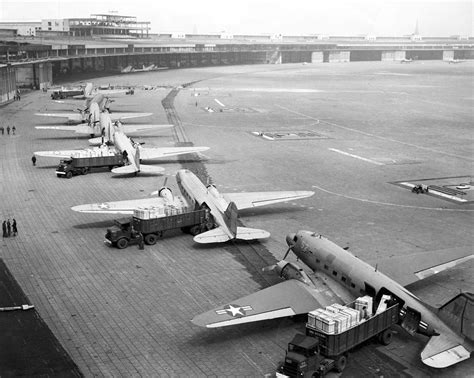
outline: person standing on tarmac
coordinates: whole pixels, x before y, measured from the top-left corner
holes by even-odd
[[[6,221],[3,221],[2,225],[3,237],[3,238],[7,237],[7,228]]]
[[[16,220],[13,217],[12,226],[12,230],[13,236],[17,236],[18,233],[17,224]]]
[[[14,125],[12,128],[12,134],[15,135],[16,128]]]
[[[10,135],[10,126],[7,126],[6,131],[7,129],[7,134]]]
[[[10,237],[11,235],[11,224],[9,219],[8,219],[6,224],[7,230],[7,237]]]
[[[33,166],[36,166],[36,160],[37,160],[35,155],[33,155],[31,159]]]
[[[2,135],[4,135],[4,129],[3,124],[1,127],[0,125],[0,130]]]

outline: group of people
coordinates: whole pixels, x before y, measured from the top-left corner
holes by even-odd
[[[11,223],[9,218],[8,220],[5,221],[4,220],[2,224],[3,238],[12,236],[16,236],[18,234],[17,223],[15,219],[11,220],[13,221]]]
[[[14,127],[13,125],[10,129],[10,126],[7,126],[6,129],[8,135],[10,135],[10,131],[12,131],[12,134],[15,135],[16,129],[15,125]],[[2,135],[4,135],[5,129],[3,125],[0,126],[0,131]]]

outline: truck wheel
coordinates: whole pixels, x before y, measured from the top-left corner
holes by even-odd
[[[188,226],[184,227],[181,227],[181,231],[186,234],[190,234],[190,227]]]
[[[347,357],[344,355],[342,355],[338,357],[335,363],[335,370],[340,373],[345,369],[347,362]]]
[[[194,226],[192,226],[190,230],[190,234],[194,236],[195,236],[201,233],[201,227],[198,225]]]
[[[379,341],[382,345],[388,345],[391,343],[393,336],[393,334],[391,330],[390,329],[386,329],[386,330],[380,333],[378,337]]]
[[[73,175],[72,171],[68,171],[65,176],[67,176],[65,177],[69,179],[72,178]]]
[[[128,240],[126,238],[122,238],[120,239],[116,242],[116,244],[118,249],[123,249],[127,247],[128,245]]]
[[[144,239],[145,243],[148,245],[152,245],[156,244],[157,240],[157,235],[156,235],[152,233],[151,234],[147,234]]]
[[[82,175],[86,175],[88,173],[88,169],[89,168],[86,167],[82,168],[81,173]]]

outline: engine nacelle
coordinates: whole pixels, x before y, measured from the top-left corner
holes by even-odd
[[[158,192],[158,196],[163,198],[168,202],[172,203],[174,199],[171,189],[167,187],[162,187]]]
[[[279,262],[278,261],[276,269],[279,275],[286,280],[293,279],[300,281],[311,286],[312,282],[302,268],[293,263],[288,262],[283,260]]]

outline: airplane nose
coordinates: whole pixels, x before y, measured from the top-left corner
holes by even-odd
[[[295,243],[296,234],[295,233],[291,233],[287,235],[286,238],[287,245],[290,247],[292,247]]]

